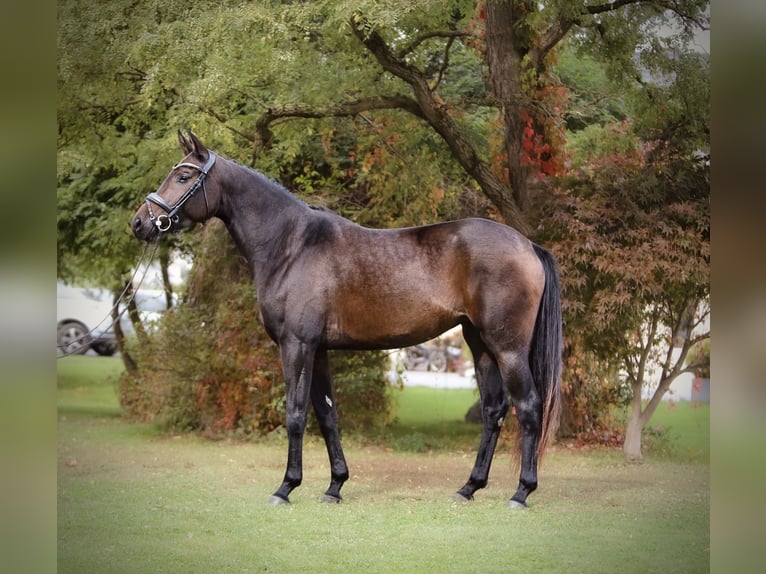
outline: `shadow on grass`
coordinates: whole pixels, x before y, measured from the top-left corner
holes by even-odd
[[[59,416],[63,416],[71,418],[79,417],[100,418],[117,419],[122,418],[122,412],[119,406],[118,407],[95,405],[91,406],[85,405],[59,405],[57,409]]]

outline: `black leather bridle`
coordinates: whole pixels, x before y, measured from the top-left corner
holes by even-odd
[[[210,170],[214,165],[216,160],[216,154],[209,150],[209,159],[202,167],[191,163],[180,163],[173,166],[172,171],[180,167],[188,167],[198,170],[200,173],[198,177],[188,190],[183,194],[175,204],[171,206],[160,196],[155,192],[148,195],[146,199],[146,203],[150,219],[155,225],[160,232],[164,232],[171,231],[180,219],[178,213],[185,203],[202,187],[208,218],[209,216],[209,206],[206,189],[204,183],[207,176]],[[155,216],[151,207],[152,203],[163,209],[167,213]]]

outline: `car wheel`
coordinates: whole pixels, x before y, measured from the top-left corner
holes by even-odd
[[[91,347],[98,355],[103,356],[113,356],[117,349],[116,343],[112,342],[99,342],[97,343],[93,343]]]
[[[61,353],[66,355],[75,354],[85,354],[90,347],[91,342],[88,330],[81,322],[70,321],[59,325],[57,333],[57,345],[58,349]]]

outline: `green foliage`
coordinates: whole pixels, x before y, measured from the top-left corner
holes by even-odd
[[[277,123],[266,155],[252,146],[252,126],[264,109],[282,105],[319,106],[369,97],[405,94],[403,82],[382,75],[349,31],[348,20],[355,10],[370,10],[375,25],[397,26],[413,35],[428,21],[455,22],[472,11],[469,2],[458,2],[445,16],[442,3],[379,2],[350,6],[340,3],[204,3],[189,7],[173,2],[152,2],[136,7],[126,1],[95,8],[77,0],[68,0],[59,6],[59,163],[67,171],[59,176],[60,273],[99,273],[108,266],[94,262],[112,259],[109,252],[94,260],[93,249],[80,248],[121,233],[127,243],[109,243],[129,261],[136,248],[129,245],[125,223],[145,193],[155,187],[177,156],[174,131],[184,126],[197,130],[211,147],[315,196],[368,224],[414,223],[456,216],[461,208],[454,199],[464,192],[466,179],[434,134],[406,113],[371,112],[354,117],[315,119]],[[444,92],[455,99],[482,92],[483,82],[475,53],[462,46],[455,50],[456,71],[443,79]],[[92,228],[71,212],[99,213],[108,206],[110,228]],[[443,49],[444,40],[428,40],[416,56],[437,61]],[[117,169],[109,163],[114,157],[133,155]],[[428,171],[410,169],[412,165],[430,166]],[[104,191],[93,197],[94,186]],[[383,207],[391,200],[390,214]],[[410,176],[399,181],[394,174]]]
[[[706,160],[709,147],[709,71],[704,57],[690,54],[672,55],[656,47],[652,60],[645,49],[640,61],[651,81],[642,86],[626,84],[580,50],[582,62],[573,60],[574,51],[565,50],[561,70],[572,91],[573,111],[582,110],[578,118],[588,118],[585,127],[569,124],[575,130],[568,142],[572,172],[552,187],[541,216],[537,239],[555,250],[561,264],[568,347],[564,384],[570,432],[620,442],[622,434],[613,407],[624,403],[640,390],[649,370],[648,364],[661,364],[660,377],[672,377],[676,366],[664,361],[672,333],[691,303],[705,300],[708,292],[709,252],[709,166]],[[608,99],[620,106],[599,116],[589,104],[622,87],[622,96]]]
[[[230,283],[220,286],[229,304],[183,305],[164,314],[158,332],[144,345],[135,352],[141,369],[135,377],[125,373],[121,382],[121,403],[126,412],[140,419],[157,421],[164,429],[176,431],[204,431],[211,435],[234,434],[244,436],[271,430],[283,423],[284,413],[281,374],[275,346],[269,342],[259,323],[257,308],[253,295],[238,285]]]
[[[640,394],[651,364],[660,364],[660,388],[662,394],[678,371],[668,351],[674,331],[692,304],[702,314],[706,306],[696,307],[708,298],[710,249],[709,166],[695,154],[672,148],[669,141],[643,142],[637,139],[630,123],[623,123],[595,129],[591,148],[583,150],[578,178],[563,179],[551,192],[550,201],[541,215],[540,238],[556,252],[562,269],[566,331],[570,347],[569,366],[577,366],[565,373],[565,388],[597,390],[604,387],[602,377],[620,370],[622,380],[611,388],[618,391],[611,396],[621,401]],[[567,404],[576,420],[582,395]],[[589,401],[587,409],[595,414],[610,411]],[[704,315],[696,314],[691,321],[699,325]],[[645,421],[651,410],[641,415]]]
[[[662,65],[655,81],[650,81],[642,91],[635,94],[634,99],[635,110],[634,114],[637,134],[646,141],[662,140],[667,148],[684,155],[710,153],[710,71],[709,56],[702,54],[667,49],[660,52]]]
[[[584,53],[579,53],[572,47],[571,42],[567,42],[559,53],[556,71],[561,82],[569,91],[568,106],[565,115],[566,126],[568,131],[567,143],[570,149],[581,149],[576,139],[579,133],[589,129],[624,120],[629,112],[625,98],[624,89],[609,80],[604,66],[592,57]]]
[[[707,291],[709,260],[709,178],[707,164],[692,157],[681,157],[659,144],[636,144],[626,154],[612,146],[584,165],[578,179],[564,179],[552,193],[551,202],[542,218],[541,236],[553,245],[561,261],[566,295],[565,307],[570,325],[589,326],[585,331],[595,334],[587,342],[592,349],[600,349],[605,358],[619,349],[626,333],[639,328],[651,303],[671,301],[675,310],[686,300],[704,298]],[[630,129],[620,125],[619,130]]]

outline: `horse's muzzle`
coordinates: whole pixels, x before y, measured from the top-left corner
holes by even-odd
[[[155,224],[150,218],[139,215],[136,215],[132,221],[131,226],[132,231],[135,237],[142,240],[149,240],[154,238],[159,231]]]

